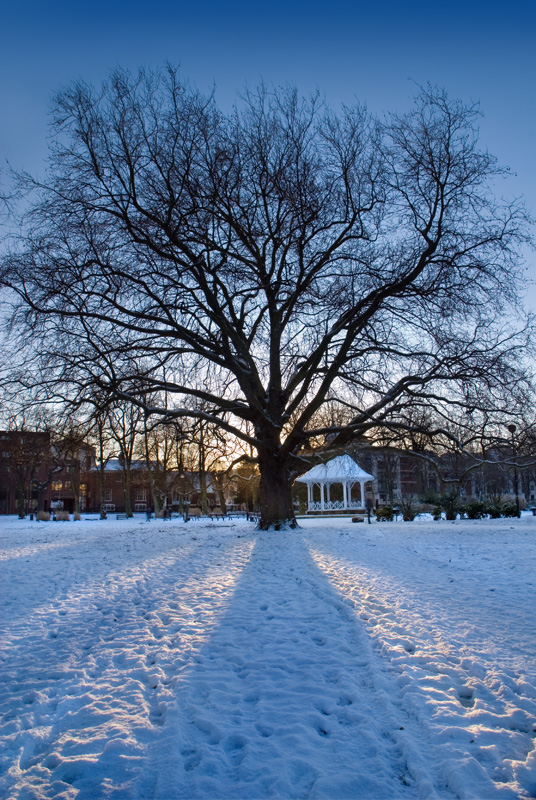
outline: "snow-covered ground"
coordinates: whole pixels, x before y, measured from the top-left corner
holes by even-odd
[[[11,799],[60,798],[254,799],[259,798],[527,798],[536,796],[536,518],[528,514],[517,520],[354,524],[349,520],[304,520],[298,532],[260,533],[245,520],[205,522],[122,520],[41,523],[0,517],[0,575],[2,647],[0,666],[0,796]]]

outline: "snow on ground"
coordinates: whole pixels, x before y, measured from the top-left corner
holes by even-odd
[[[527,514],[519,520],[352,524],[349,519],[303,520],[298,531],[260,533],[246,520],[166,522],[145,519],[41,523],[0,518],[0,578],[2,646],[0,668],[0,797],[24,800],[36,798],[131,798],[144,799],[371,798],[536,798],[536,630],[535,615],[536,519]]]

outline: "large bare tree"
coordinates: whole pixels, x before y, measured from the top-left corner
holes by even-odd
[[[477,110],[434,89],[422,90],[409,113],[375,121],[359,105],[334,113],[316,98],[302,100],[293,89],[248,92],[228,116],[169,72],[133,76],[117,71],[98,92],[80,82],[58,94],[55,104],[55,135],[47,181],[39,185],[27,180],[37,195],[26,220],[21,244],[4,263],[3,280],[21,298],[17,322],[24,325],[56,385],[71,385],[79,400],[91,385],[168,418],[196,415],[239,438],[260,469],[261,529],[295,524],[290,485],[310,464],[311,443],[330,433],[331,447],[340,447],[397,417],[414,402],[504,407],[521,377],[516,349],[522,342],[507,321],[520,276],[518,250],[524,236],[525,212],[515,204],[503,205],[494,198],[493,185],[504,173],[477,142]],[[323,407],[338,401],[352,411],[345,426],[318,423]],[[164,408],[149,404],[155,393],[168,398]]]

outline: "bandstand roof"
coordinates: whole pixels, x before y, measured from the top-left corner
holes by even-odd
[[[296,480],[307,483],[349,482],[347,481],[361,482],[374,480],[374,476],[366,472],[348,455],[344,455],[335,458],[324,464],[319,464]]]

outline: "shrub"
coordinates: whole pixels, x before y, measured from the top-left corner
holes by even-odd
[[[393,510],[391,506],[383,506],[375,510],[375,513],[377,521],[391,521],[394,519],[394,515]]]
[[[501,512],[503,517],[519,517],[519,514],[516,502],[514,501],[507,501],[502,504]]]
[[[75,521],[79,521],[81,520],[81,516],[79,512],[75,512],[73,516],[73,517]]]
[[[486,510],[489,515],[491,519],[499,519],[502,515],[502,509],[504,504],[503,500],[501,496],[497,494],[498,495],[489,495],[486,499]]]
[[[403,499],[400,503],[400,508],[404,521],[413,521],[417,514],[417,510],[411,498]]]
[[[48,512],[42,511],[38,511],[36,515],[36,519],[39,521],[50,521],[50,513]]]
[[[438,503],[439,507],[445,511],[446,519],[449,520],[455,520],[462,507],[459,495],[456,490],[440,495]]]
[[[439,500],[439,496],[437,492],[432,490],[427,490],[429,491],[424,492],[420,498],[420,503],[421,503],[427,506],[437,506]]]
[[[442,510],[440,506],[435,506],[432,512],[433,518],[436,522],[437,521],[442,519]]]
[[[486,504],[480,501],[471,501],[465,505],[465,513],[469,519],[481,519],[487,516]]]
[[[69,521],[70,519],[70,515],[68,511],[60,510],[55,512],[55,517],[57,521]]]

